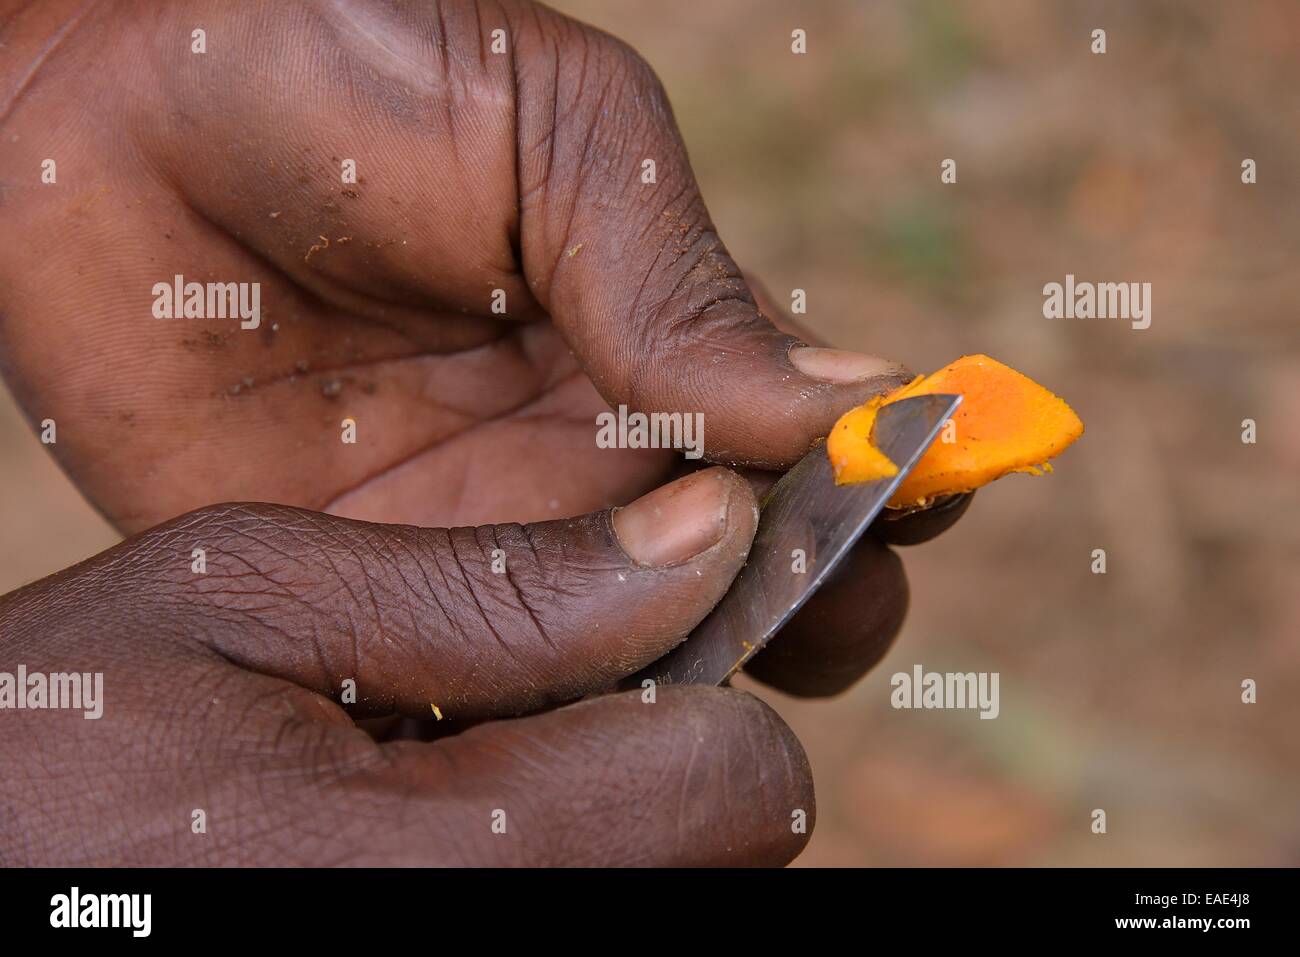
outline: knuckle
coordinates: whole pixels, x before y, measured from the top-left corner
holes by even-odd
[[[553,646],[551,632],[557,625],[551,619],[556,593],[554,588],[563,572],[564,554],[537,542],[525,526],[514,524],[449,531],[443,547],[435,554],[447,578],[458,585],[453,594],[454,609],[460,632],[472,635],[477,645],[483,638],[495,639],[507,646],[522,635],[544,646]]]
[[[324,541],[309,513],[284,507],[248,504],[223,504],[201,508],[167,527],[147,546],[160,556],[165,555],[172,574],[187,586],[184,593],[207,606],[255,615],[273,623],[280,608],[326,597],[336,584],[338,576],[329,574],[321,567],[328,550],[338,551],[340,545]],[[341,567],[335,558],[331,568]]]
[[[292,648],[295,659],[312,658],[322,676],[351,673],[358,658],[357,640],[365,609],[375,608],[373,583],[378,563],[362,540],[341,532],[330,517],[285,506],[226,502],[201,508],[139,536],[121,562],[133,566],[138,586],[168,600],[171,626],[244,664],[274,667],[278,649]]]

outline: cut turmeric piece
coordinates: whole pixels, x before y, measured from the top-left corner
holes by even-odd
[[[1083,434],[1083,423],[1063,400],[1017,371],[984,355],[965,356],[929,376],[919,376],[907,385],[848,412],[838,420],[827,439],[827,451],[838,485],[877,480],[897,474],[898,468],[876,447],[872,433],[879,408],[900,400],[926,394],[962,394],[962,404],[889,501],[889,508],[921,507],[941,496],[971,491],[1015,471],[1038,475],[1052,470],[1048,462]]]

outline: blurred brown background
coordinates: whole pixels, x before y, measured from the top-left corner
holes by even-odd
[[[835,345],[878,353],[928,372],[967,352],[987,352],[1050,386],[1078,410],[1088,431],[1048,479],[1014,476],[980,493],[963,522],[937,542],[906,551],[913,605],[901,641],[869,679],[833,702],[800,702],[760,689],[805,741],[816,773],[820,820],[802,864],[1252,865],[1300,863],[1300,501],[1300,321],[1300,4],[1289,2],[786,2],[782,0],[575,0],[555,5],[628,40],[656,67],[668,89],[713,217],[738,262],[762,277],[778,300],[807,289],[809,324]],[[6,396],[0,406],[0,592],[94,553],[117,539],[44,454]],[[1002,715],[990,722],[970,712],[891,710],[889,676],[919,663],[931,671],[999,671]],[[1042,286],[1069,273],[1081,280],[1152,282],[1153,326],[1134,332],[1124,320],[1044,320]],[[1108,575],[1089,573],[1093,548],[1107,549]],[[1258,420],[1258,444],[1241,444],[1241,419]],[[1240,703],[1242,679],[1258,681],[1259,704]],[[1091,809],[1107,810],[1109,833],[1090,833]],[[939,163],[956,159],[958,184],[940,184]],[[807,30],[808,54],[790,53],[790,31]],[[1240,162],[1256,159],[1259,183],[1242,185]],[[1107,30],[1108,53],[1089,52],[1092,29]]]

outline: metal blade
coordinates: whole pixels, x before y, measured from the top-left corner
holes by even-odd
[[[891,403],[881,409],[873,431],[877,445],[899,468],[898,475],[872,482],[836,487],[824,444],[813,449],[775,484],[762,503],[760,522],[748,561],[722,599],[681,645],[625,682],[625,687],[639,687],[647,677],[660,684],[689,683],[722,684],[767,643],[821,585],[839,561],[859,539],[959,405],[960,395],[926,395]],[[806,571],[794,571],[794,549],[804,550]]]

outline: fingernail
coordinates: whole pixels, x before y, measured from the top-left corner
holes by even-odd
[[[910,375],[903,366],[874,356],[843,350],[803,346],[793,348],[789,354],[790,362],[801,372],[811,377],[834,383],[844,383],[885,376],[899,378]]]
[[[687,561],[720,541],[726,530],[733,484],[725,469],[712,468],[694,473],[648,493],[627,506],[614,511],[612,521],[615,532],[624,550],[632,560],[643,566],[662,567]]]

